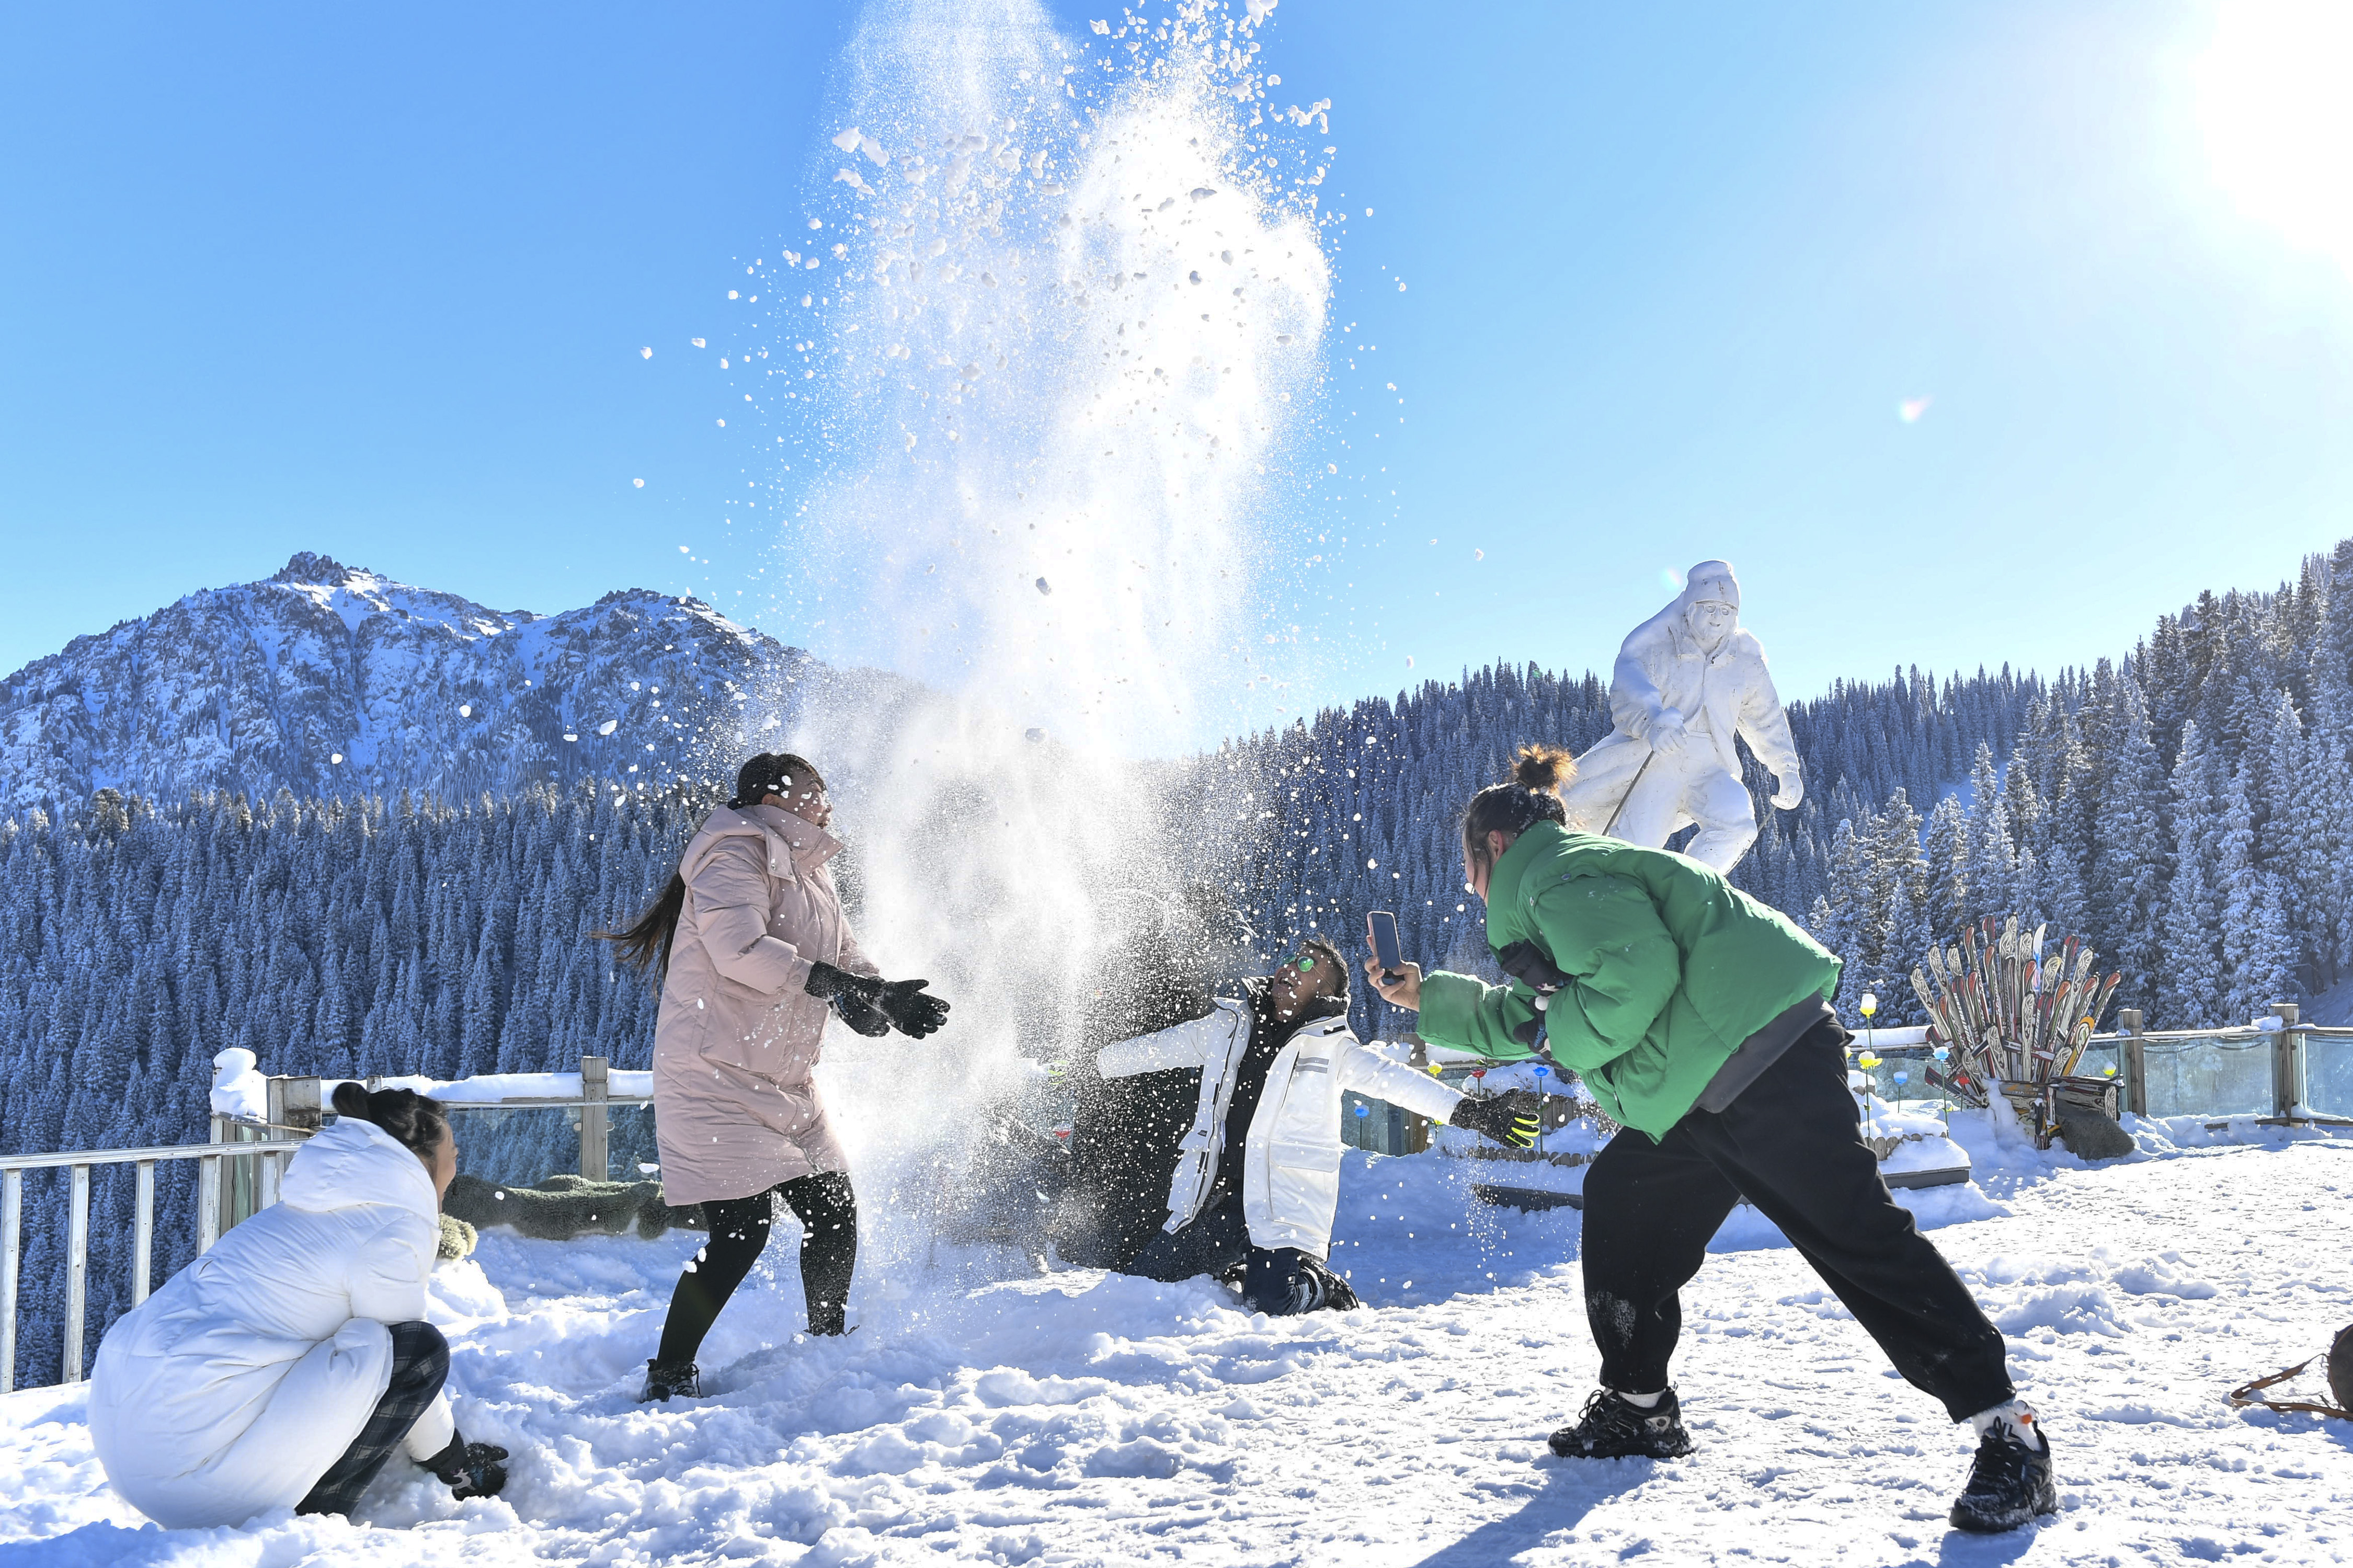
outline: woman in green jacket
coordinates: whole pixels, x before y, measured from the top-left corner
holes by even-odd
[[[1744,1195],[1781,1229],[1906,1377],[1981,1436],[1970,1482],[1951,1513],[1957,1528],[2009,1530],[2056,1507],[2048,1446],[2007,1375],[2003,1338],[1882,1182],[1845,1078],[1847,1034],[1830,1007],[1841,962],[1778,912],[1735,889],[1714,869],[1679,855],[1568,830],[1557,790],[1573,768],[1566,752],[1523,749],[1512,782],[1478,792],[1461,822],[1468,885],[1486,900],[1488,937],[1510,985],[1407,965],[1400,980],[1385,984],[1377,960],[1366,967],[1385,1000],[1419,1012],[1422,1038],[1503,1061],[1537,1056],[1581,1078],[1602,1111],[1624,1126],[1589,1167],[1583,1193],[1583,1270],[1589,1322],[1601,1355],[1600,1388],[1550,1446],[1563,1457],[1680,1456],[1691,1448],[1667,1370],[1680,1331],[1680,1289],[1696,1274],[1717,1227]]]

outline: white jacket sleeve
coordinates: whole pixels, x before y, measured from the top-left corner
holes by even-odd
[[[1335,1069],[1340,1088],[1377,1099],[1440,1122],[1446,1122],[1464,1096],[1423,1070],[1398,1063],[1348,1037],[1338,1042],[1335,1053]]]
[[[1222,1046],[1232,1026],[1223,1010],[1214,1010],[1206,1016],[1102,1047],[1096,1057],[1097,1069],[1103,1078],[1116,1078],[1159,1070],[1200,1068],[1207,1064],[1212,1051]]]
[[[438,1243],[438,1234],[420,1247],[420,1218],[406,1212],[378,1230],[353,1258],[347,1282],[353,1318],[390,1324],[427,1319],[427,1275]],[[421,1461],[442,1452],[455,1434],[454,1417],[446,1388],[417,1418],[404,1438],[404,1449],[410,1458]]]

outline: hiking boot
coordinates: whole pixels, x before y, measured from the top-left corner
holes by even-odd
[[[638,1403],[665,1402],[673,1397],[698,1399],[702,1396],[700,1389],[698,1366],[691,1362],[683,1363],[666,1363],[658,1360],[649,1360],[646,1381],[638,1399]]]
[[[1246,1304],[1271,1316],[1299,1315],[1322,1310],[1350,1310],[1362,1305],[1350,1286],[1321,1258],[1297,1248],[1251,1248],[1244,1272],[1243,1292]]]
[[[1689,1436],[1681,1421],[1679,1401],[1672,1390],[1665,1391],[1654,1407],[1646,1409],[1627,1400],[1614,1391],[1603,1387],[1590,1395],[1576,1425],[1553,1433],[1547,1442],[1554,1454],[1565,1458],[1603,1458],[1641,1457],[1664,1458],[1684,1456],[1693,1449]]]
[[[1325,1261],[1310,1254],[1303,1256],[1300,1263],[1299,1277],[1305,1302],[1296,1310],[1303,1312],[1323,1310],[1345,1311],[1357,1309],[1362,1304],[1348,1282],[1330,1268]]]
[[[1989,1534],[2014,1530],[2038,1516],[2056,1512],[2057,1500],[2048,1439],[2037,1422],[2030,1426],[2040,1446],[2031,1447],[2010,1423],[1999,1423],[1981,1438],[1965,1489],[1953,1505],[1948,1521],[1955,1529]]]

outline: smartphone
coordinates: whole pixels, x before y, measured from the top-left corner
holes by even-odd
[[[1399,979],[1403,964],[1395,914],[1391,911],[1375,910],[1367,914],[1368,933],[1375,954],[1384,970],[1383,981],[1392,983]]]

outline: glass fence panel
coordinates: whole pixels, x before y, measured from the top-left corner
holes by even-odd
[[[458,1143],[460,1172],[492,1183],[529,1186],[554,1175],[580,1173],[579,1108],[501,1108],[449,1106]],[[659,1171],[651,1106],[613,1105],[607,1107],[607,1165],[602,1179],[626,1183],[655,1178]]]
[[[2075,1077],[2114,1079],[2120,1076],[2122,1069],[2120,1047],[2115,1042],[2095,1040],[2086,1045],[2073,1070]]]
[[[1394,1155],[1406,1152],[1405,1112],[1390,1104],[1350,1091],[1344,1093],[1341,1121],[1342,1137],[1346,1145],[1378,1153]]]
[[[577,1112],[550,1108],[507,1109],[450,1106],[452,1128],[458,1142],[459,1172],[494,1184],[530,1186],[551,1175],[578,1172],[579,1154]]]
[[[2306,1037],[2305,1104],[2320,1115],[2353,1118],[2353,1039]]]
[[[2192,1041],[2147,1043],[2144,1048],[2147,1084],[2147,1106],[2152,1117],[2267,1114],[2272,1110],[2272,1040],[2263,1038],[2242,1042]]]
[[[1849,1070],[1864,1072],[1872,1081],[1873,1090],[1880,1100],[1900,1108],[1937,1110],[1959,1102],[1927,1078],[1930,1069],[1943,1077],[1947,1063],[1937,1060],[1929,1047],[1903,1047],[1867,1053],[1858,1045],[1850,1050]],[[1875,1064],[1867,1068],[1861,1065],[1867,1058]]]

